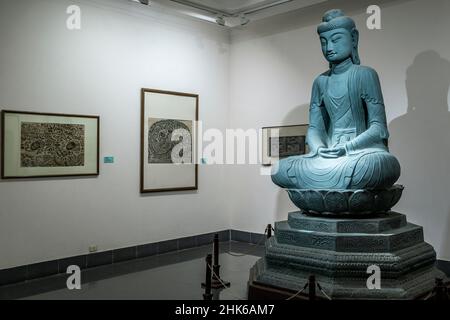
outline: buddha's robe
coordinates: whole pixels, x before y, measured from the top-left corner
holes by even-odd
[[[272,178],[274,183],[284,188],[297,189],[378,189],[391,187],[398,179],[400,175],[400,165],[397,159],[388,151],[387,142],[389,135],[386,122],[386,117],[382,93],[378,76],[375,70],[365,67],[352,64],[345,73],[341,75],[342,81],[346,81],[346,90],[337,90],[329,87],[331,71],[322,74],[314,82],[310,107],[310,127],[308,132],[307,141],[311,151],[308,155],[296,156],[281,160],[273,167]],[[330,148],[340,146],[345,147],[346,155],[336,158],[324,158],[318,154],[319,148]]]

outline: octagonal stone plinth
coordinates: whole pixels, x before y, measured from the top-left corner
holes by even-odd
[[[393,212],[356,219],[319,216],[311,216],[301,212],[292,212],[287,221],[275,223],[275,236],[267,240],[265,257],[259,260],[252,269],[250,282],[259,285],[291,290],[295,292],[301,289],[308,281],[309,275],[315,275],[317,280],[328,295],[334,299],[414,299],[430,292],[434,287],[436,277],[445,279],[445,275],[435,267],[436,254],[432,246],[424,242],[422,227],[407,222],[403,214]],[[381,269],[381,290],[369,290],[366,285],[368,277],[367,270],[373,264]]]
[[[367,277],[343,277],[337,278],[315,273],[317,284],[318,282],[327,296],[327,298],[321,291],[317,291],[317,296],[323,299],[330,298],[334,300],[411,300],[421,298],[425,295],[433,290],[436,278],[445,278],[445,275],[434,266],[430,266],[424,268],[418,269],[397,278],[389,279],[383,278],[383,272],[381,275],[381,289],[367,289]],[[291,290],[291,292],[297,292],[304,287],[312,273],[307,270],[302,270],[294,269],[287,265],[283,267],[275,268],[269,266],[264,258],[259,260],[250,271],[250,283],[258,285],[269,286],[272,288],[278,288],[282,290]]]
[[[367,233],[333,233],[321,232],[298,229],[291,228],[287,221],[275,223],[276,240],[280,243],[323,250],[329,250],[339,252],[391,252],[415,245],[424,241],[422,227],[409,223],[405,226],[400,228],[371,234]]]
[[[382,275],[385,279],[396,278],[420,268],[432,266],[435,262],[436,256],[435,252],[432,246],[424,242],[399,250],[391,252],[340,252],[328,250],[322,250],[279,243],[274,236],[266,242],[266,253],[265,257],[268,265],[274,269],[282,268],[287,266],[298,271],[307,270],[311,273],[324,275],[334,277],[359,277],[367,279],[367,268],[371,265],[378,265],[382,271]]]
[[[318,216],[310,216],[300,211],[288,213],[288,223],[291,228],[301,230],[334,233],[367,233],[371,234],[383,232],[407,226],[406,216],[396,212],[391,212],[388,214],[378,214],[371,216],[361,217],[357,220],[348,218],[338,218]]]

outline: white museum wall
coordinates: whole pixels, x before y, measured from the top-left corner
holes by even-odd
[[[382,9],[382,30],[369,30],[366,26],[366,8],[372,1],[335,1],[276,17],[232,31],[230,65],[230,123],[233,127],[246,129],[272,126],[308,123],[308,108],[312,84],[315,77],[328,68],[322,55],[316,29],[324,12],[334,7],[342,8],[357,21],[360,32],[360,53],[363,64],[371,66],[377,70],[380,76],[384,93],[391,138],[390,142],[391,152],[397,156],[402,166],[402,175],[399,182],[406,186],[403,198],[394,209],[406,214],[410,221],[423,226],[426,240],[434,246],[440,259],[450,260],[450,129],[450,117],[448,105],[448,91],[450,83],[450,43],[448,33],[450,29],[450,2],[446,0],[394,0],[390,1],[378,1]],[[262,232],[267,224],[287,218],[287,213],[295,209],[288,199],[287,194],[272,183],[270,177],[260,175],[260,165],[227,167],[227,176],[230,183],[239,187],[230,189],[230,205],[233,229],[257,232]]]
[[[127,1],[97,0],[0,0],[0,108],[11,110],[101,115],[101,160],[106,156],[115,156],[116,164],[101,164],[101,175],[96,178],[63,178],[0,182],[0,269],[87,253],[89,245],[97,245],[100,251],[229,229],[230,215],[225,206],[224,168],[219,166],[201,166],[199,170],[199,191],[144,195],[139,194],[140,110],[140,89],[144,87],[200,94],[200,117],[204,122],[204,127],[226,129],[228,117],[229,32],[219,27],[166,14]],[[73,4],[80,5],[82,12],[82,30],[70,32],[66,27],[66,8]]]

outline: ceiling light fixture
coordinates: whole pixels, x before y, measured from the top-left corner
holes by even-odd
[[[148,0],[130,0],[130,1],[143,4],[144,5],[149,5],[150,3],[150,1]]]
[[[222,15],[218,15],[216,18],[216,20],[217,24],[221,26],[225,26],[226,25],[226,21],[224,16]]]
[[[240,22],[241,26],[244,26],[248,24],[249,22],[250,24],[250,19],[247,17],[245,13],[244,13],[240,15]]]

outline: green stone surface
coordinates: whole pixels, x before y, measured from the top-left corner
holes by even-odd
[[[256,283],[297,291],[306,284],[310,275],[315,275],[317,280],[327,294],[333,299],[414,299],[429,293],[434,287],[436,277],[445,279],[445,275],[435,267],[436,253],[432,246],[424,242],[422,227],[407,222],[404,214],[394,212],[363,219],[344,219],[309,216],[299,212],[289,213],[289,220],[276,223],[275,236],[267,240],[265,256],[256,263],[251,272]],[[371,265],[377,265],[381,271],[381,290],[368,290],[366,283],[370,275],[367,271]]]
[[[309,216],[299,211],[289,213],[288,218],[288,223],[291,228],[295,229],[299,229],[307,231],[312,231],[334,233],[367,233],[371,234],[378,233],[406,226],[406,216],[396,212],[392,212],[388,214],[379,214],[374,216],[364,217],[358,217],[358,220],[347,218],[337,218],[318,216]]]

